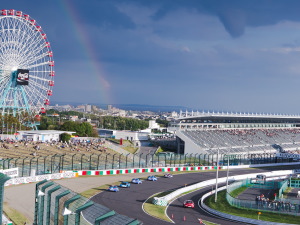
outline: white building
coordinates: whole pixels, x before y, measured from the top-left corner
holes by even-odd
[[[28,131],[26,130],[24,131],[18,131],[20,139],[28,140],[45,142],[48,141],[59,141],[60,139],[60,134],[65,133],[67,133],[71,135],[77,132],[66,131],[50,130],[32,130]]]
[[[98,131],[101,137],[112,137],[116,139],[120,139],[132,141],[144,141],[149,139],[149,132],[135,131],[129,131],[123,130],[125,131],[116,130],[102,129],[98,129]]]
[[[144,141],[149,139],[149,133],[147,132],[130,131],[116,131],[115,134],[115,139],[121,139],[121,138],[125,140],[136,141]]]
[[[157,121],[153,120],[149,120],[149,128],[152,129],[160,129],[160,125],[155,122]]]
[[[92,112],[92,106],[90,105],[85,105],[85,111],[88,112]]]

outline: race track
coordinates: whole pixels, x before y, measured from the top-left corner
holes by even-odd
[[[153,194],[179,188],[184,186],[186,184],[188,185],[215,178],[217,172],[213,171],[214,172],[201,172],[176,175],[172,178],[167,178],[159,177],[158,181],[144,181],[143,184],[132,184],[130,188],[122,188],[118,193],[112,192],[104,191],[90,199],[98,203],[104,205],[112,209],[121,214],[126,215],[132,218],[135,218],[141,221],[146,225],[160,225],[171,224],[169,223],[152,217],[148,215],[143,211],[142,206],[143,202]],[[197,205],[199,197],[206,191],[213,189],[209,186],[208,188],[197,191],[176,200],[170,205],[167,211],[170,218],[173,213],[176,224],[199,224],[198,218],[213,222],[220,224],[242,224],[240,223],[235,223],[232,221],[226,221],[209,214],[201,210],[198,206],[193,209],[182,208],[182,203],[184,199],[192,198]],[[230,171],[230,176],[251,173],[261,173],[267,170],[257,169],[239,169]],[[219,177],[226,177],[226,171],[219,171]],[[184,215],[186,215],[186,221],[182,220]]]

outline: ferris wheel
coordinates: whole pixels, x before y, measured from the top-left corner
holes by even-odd
[[[53,55],[46,35],[37,22],[28,15],[12,9],[8,10],[0,10],[0,112],[2,115],[11,114],[14,116],[21,116],[25,114],[33,116],[46,112],[46,108],[50,103],[49,98],[53,94],[52,89],[54,85],[54,66]]]

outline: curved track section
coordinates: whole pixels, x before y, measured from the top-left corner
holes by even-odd
[[[213,222],[217,224],[228,225],[234,225],[247,224],[245,223],[227,219],[220,217],[217,216],[208,212],[200,206],[199,201],[203,194],[207,193],[207,192],[211,191],[212,187],[207,187],[197,191],[189,194],[179,198],[172,202],[169,206],[167,210],[167,214],[171,219],[173,216],[173,221],[177,224],[188,224],[190,225],[195,224],[199,224],[199,219],[200,219]],[[188,208],[182,208],[183,202],[185,199],[192,199],[195,203],[195,207],[194,209]]]
[[[90,200],[103,205],[118,212],[118,213],[126,215],[132,218],[136,218],[141,221],[146,225],[162,225],[171,224],[171,223],[157,219],[148,215],[143,211],[142,206],[143,202],[147,200],[148,197],[157,193],[174,189],[177,189],[185,186],[185,184],[189,185],[210,179],[213,179],[216,175],[216,171],[211,172],[205,172],[191,173],[176,175],[172,178],[166,178],[160,177],[157,182],[149,181],[144,181],[143,184],[132,184],[130,188],[122,188],[118,193],[112,192],[104,191],[95,196]],[[168,211],[169,218],[173,212],[175,224],[199,224],[198,218],[200,218],[220,224],[234,224],[234,221],[227,222],[214,216],[210,215],[199,208],[198,206],[194,209],[186,209],[182,207],[182,199],[191,198],[197,203],[201,195],[208,190],[212,190],[212,187],[208,187],[206,191],[202,189],[196,192],[191,193],[190,196],[185,196],[176,200],[169,206]],[[264,172],[266,170],[258,169],[255,170],[251,169],[240,169],[238,170],[234,170],[230,172],[230,176],[257,172],[258,173]],[[219,177],[226,177],[226,171],[219,171]],[[183,218],[186,210],[189,214],[184,222]]]

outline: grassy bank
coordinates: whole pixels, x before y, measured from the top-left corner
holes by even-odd
[[[167,191],[169,192],[164,192],[156,194],[147,199],[147,200],[143,205],[143,209],[150,215],[157,218],[164,220],[168,222],[172,222],[171,221],[167,216],[165,213],[166,207],[167,206],[160,206],[152,204],[153,201],[155,197],[162,197],[172,192],[173,191]]]
[[[14,225],[24,225],[25,222],[28,223],[28,221],[26,217],[22,214],[16,210],[12,208],[7,204],[9,203],[4,202],[3,205],[3,210],[7,217],[12,221]]]

